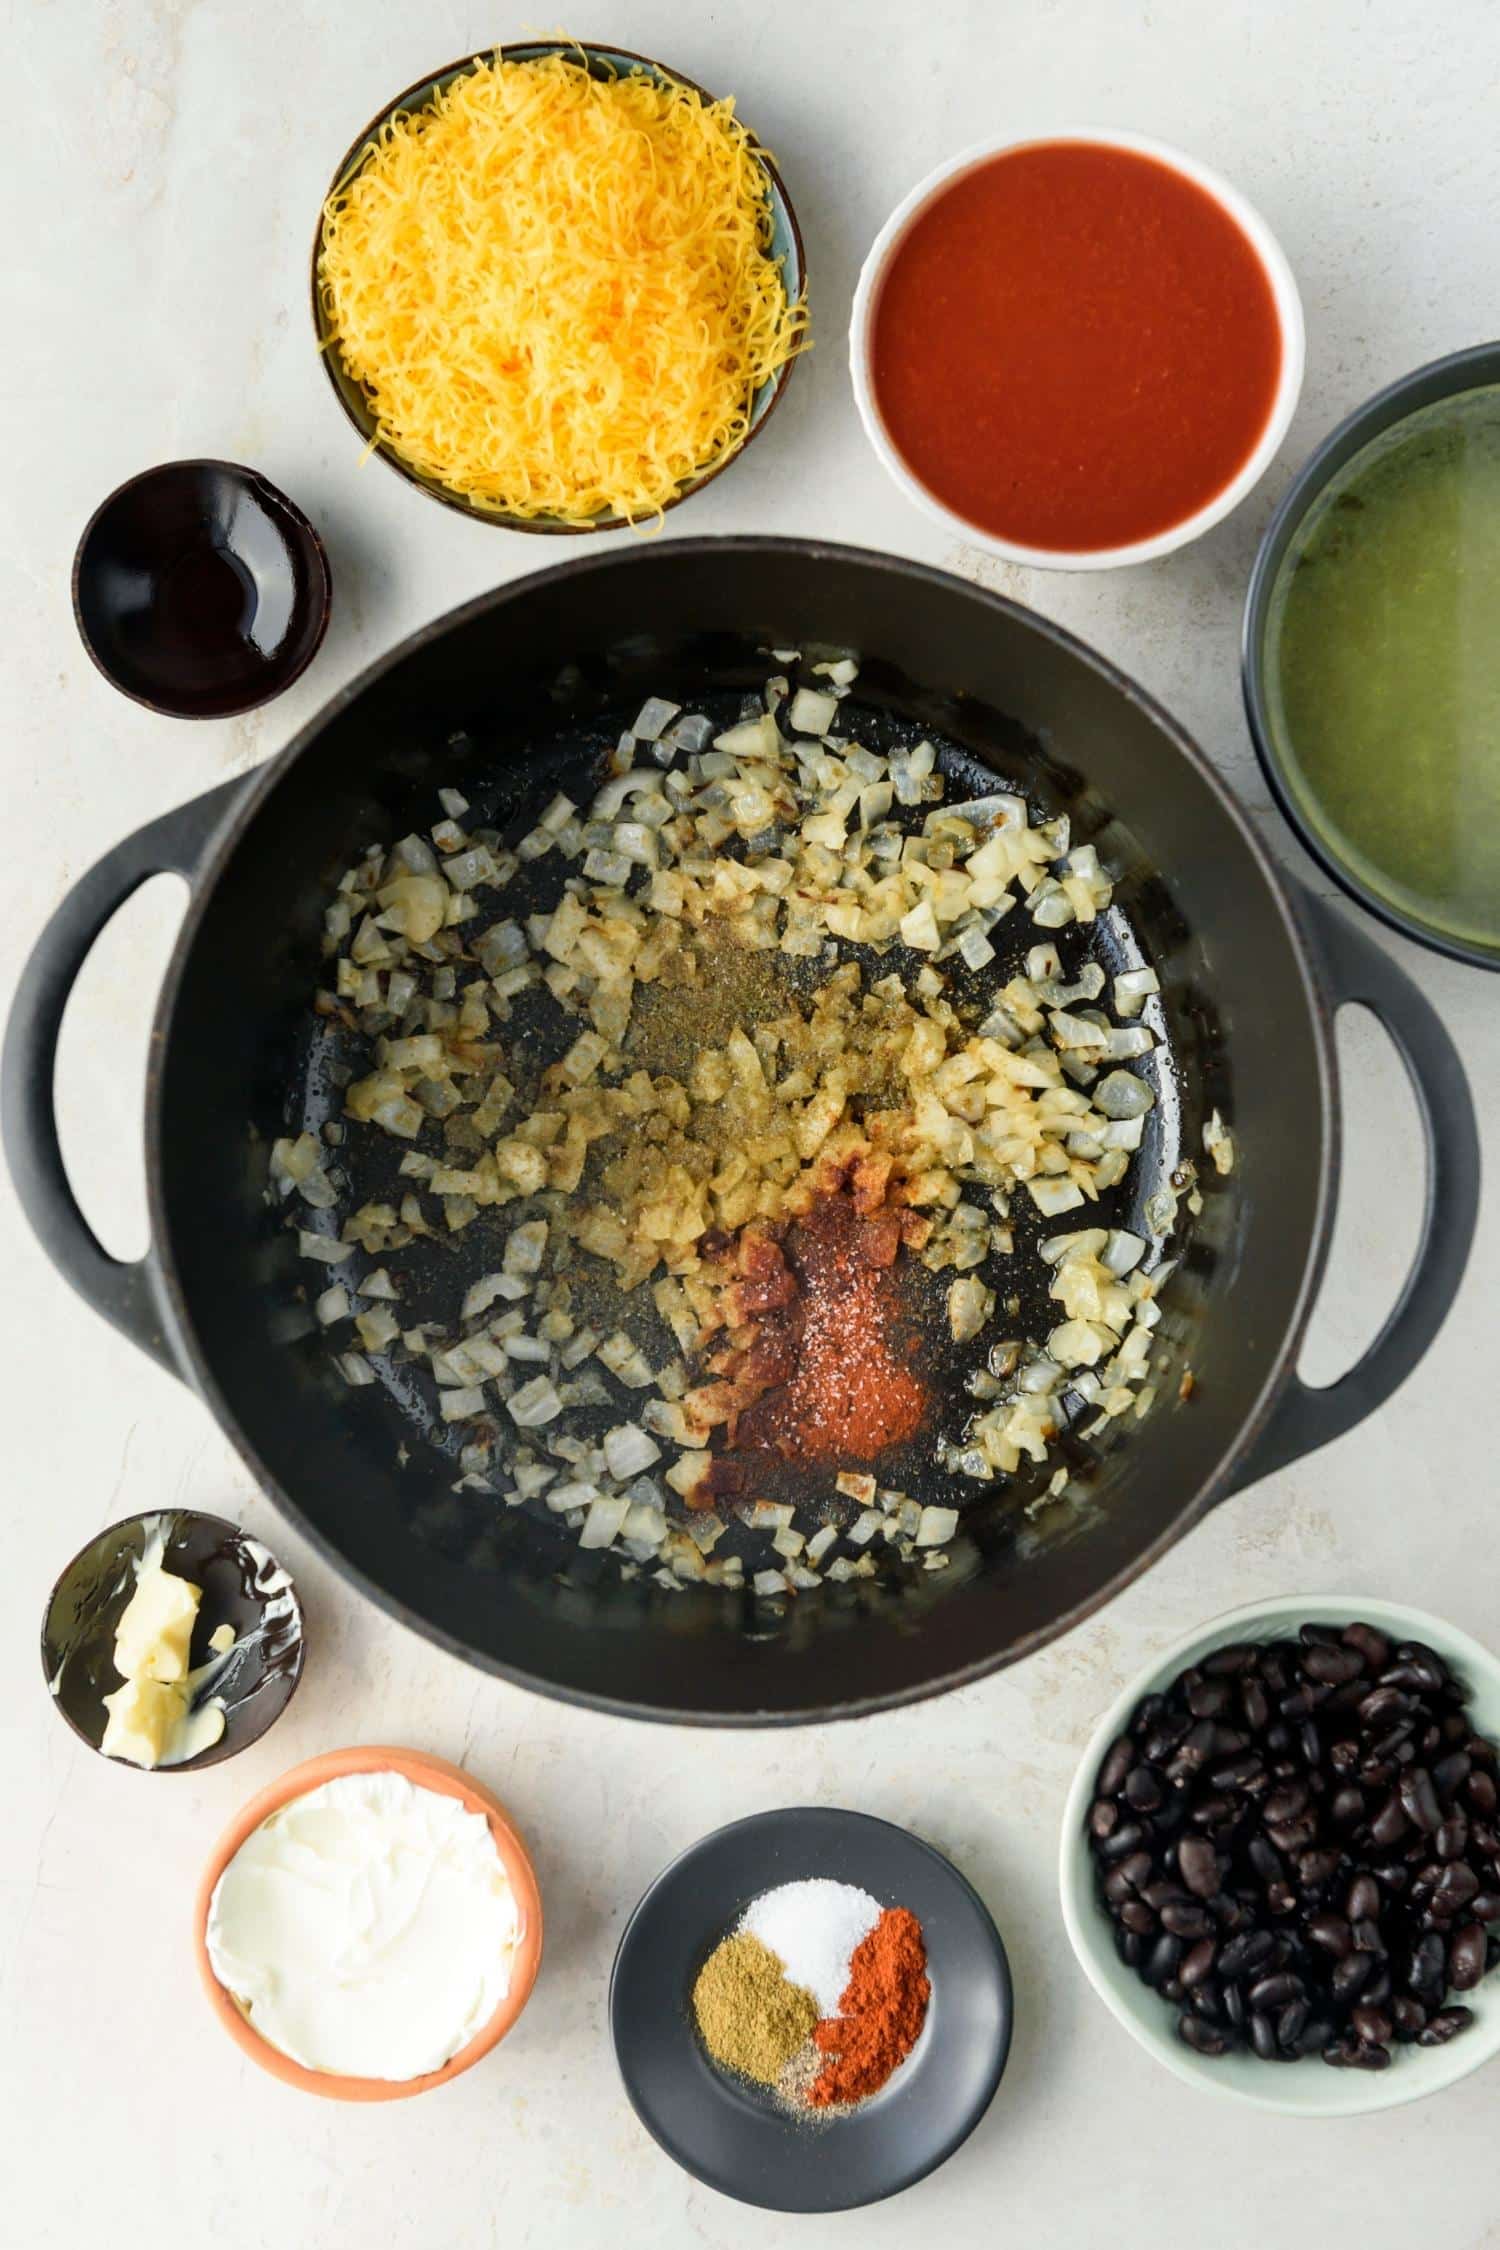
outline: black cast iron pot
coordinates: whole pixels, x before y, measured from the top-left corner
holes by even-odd
[[[867,1713],[971,1680],[1041,1646],[1108,1600],[1225,1496],[1346,1431],[1390,1396],[1432,1342],[1460,1281],[1475,1221],[1480,1171],[1472,1107],[1459,1059],[1427,1001],[1366,935],[1280,876],[1233,797],[1177,725],[1124,677],[1056,627],[972,586],[904,561],[803,540],[682,540],[568,563],[487,595],[426,629],[340,694],[277,760],[126,838],[77,885],[46,929],[19,986],[4,1051],[4,1138],[21,1203],[58,1268],[98,1310],[201,1393],[260,1482],[318,1547],[388,1612],[486,1669],[573,1701],[635,1715],[713,1723],[783,1722]],[[309,1274],[265,1206],[265,1143],[285,1125],[329,883],[364,844],[431,823],[437,786],[502,762],[519,819],[555,776],[526,746],[656,691],[680,695],[759,683],[769,647],[807,642],[861,651],[860,697],[959,743],[977,765],[1073,811],[1077,833],[1101,837],[1123,904],[1160,974],[1185,1149],[1212,1105],[1233,1125],[1239,1162],[1209,1200],[1172,1289],[1170,1395],[1100,1462],[1084,1498],[1031,1523],[995,1488],[967,1515],[959,1567],[891,1587],[831,1586],[776,1611],[713,1591],[675,1592],[559,1564],[556,1530],[451,1487],[452,1467],[420,1453],[398,1466],[402,1426],[381,1389],[345,1390],[315,1336],[289,1341],[284,1313]],[[139,1265],[116,1262],[93,1240],[68,1187],[55,1130],[51,1068],[67,992],[104,921],[144,879],[167,868],[189,877],[193,898],[167,975],[153,1037],[146,1129],[153,1249]],[[1327,1253],[1339,1163],[1333,1012],[1351,1001],[1375,1010],[1403,1054],[1425,1121],[1428,1160],[1420,1250],[1397,1307],[1359,1365],[1327,1390],[1303,1386],[1295,1362]]]

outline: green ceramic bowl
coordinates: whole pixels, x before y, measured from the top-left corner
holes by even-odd
[[[374,418],[362,387],[344,365],[321,299],[316,273],[322,241],[321,207],[312,252],[311,298],[314,327],[323,368],[344,411],[364,442],[411,486],[473,520],[515,531],[548,535],[583,534],[624,528],[626,518],[603,515],[585,524],[545,517],[525,519],[478,507],[405,461],[377,437]],[[686,76],[633,51],[568,40],[540,40],[504,46],[506,60],[524,62],[559,53],[584,61],[592,75],[602,80],[642,70],[660,83],[682,85],[709,101],[715,98]],[[392,116],[431,105],[437,95],[474,68],[476,59],[470,55],[417,82],[387,104],[356,137],[336,169],[323,200],[347,183],[363,162],[370,142]],[[769,155],[755,143],[755,149],[769,184],[772,221],[771,256],[780,260],[789,301],[802,294],[806,280],[803,241],[791,200]],[[665,505],[672,509],[723,473],[763,428],[785,390],[796,361],[786,361],[760,388],[753,402],[748,430],[735,450],[684,487]]]

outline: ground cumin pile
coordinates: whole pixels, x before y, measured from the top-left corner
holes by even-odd
[[[780,1959],[754,1936],[739,1932],[723,1941],[708,1959],[695,1982],[692,1998],[697,2025],[711,2056],[723,2066],[762,2084],[773,2085],[790,2059],[814,2032],[819,2012],[811,1994],[788,1981]]]

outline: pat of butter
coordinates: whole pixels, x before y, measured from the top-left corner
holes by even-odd
[[[127,1678],[121,1687],[102,1699],[110,1717],[100,1747],[104,1754],[151,1769],[161,1764],[182,1723],[187,1707],[187,1692],[181,1684],[145,1678]]]
[[[189,1668],[189,1646],[201,1596],[200,1587],[157,1566],[142,1570],[134,1594],[119,1619],[113,1654],[116,1668],[128,1681],[178,1682],[184,1678]]]

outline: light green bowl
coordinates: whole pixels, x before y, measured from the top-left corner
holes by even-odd
[[[1184,2045],[1175,2032],[1175,2010],[1117,1958],[1111,1922],[1097,1899],[1085,1823],[1102,1757],[1143,1697],[1165,1688],[1176,1675],[1227,1643],[1292,1637],[1304,1621],[1344,1625],[1362,1619],[1396,1639],[1421,1639],[1445,1658],[1469,1687],[1475,1731],[1500,1738],[1500,1662],[1471,1637],[1424,1611],[1376,1599],[1314,1593],[1273,1599],[1230,1610],[1171,1646],[1131,1683],[1100,1720],[1080,1762],[1064,1810],[1060,1852],[1060,1892],[1064,1923],[1078,1961],[1105,2005],[1132,2036],[1175,2076],[1204,2091],[1284,2114],[1320,2118],[1348,2117],[1398,2106],[1441,2091],[1488,2062],[1500,2048],[1500,1969],[1462,1998],[1476,2021],[1444,2047],[1397,2046],[1388,2071],[1369,2073],[1331,2068],[1314,2055],[1287,2065],[1247,2056],[1201,2057]]]

